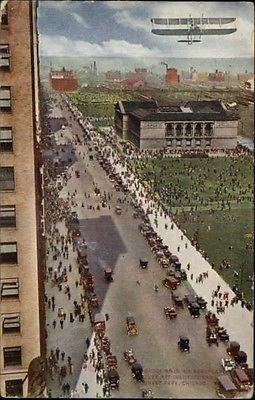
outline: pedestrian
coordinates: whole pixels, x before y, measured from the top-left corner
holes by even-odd
[[[218,294],[219,299],[221,299],[222,295],[222,293],[220,291]]]
[[[181,235],[181,240],[183,240],[183,235]]]
[[[214,305],[214,300],[212,299],[211,304],[212,308]]]
[[[177,252],[180,252],[180,246],[177,247]]]
[[[71,298],[70,290],[67,295],[68,295],[68,300],[72,299]]]
[[[55,303],[55,297],[53,295],[51,298],[52,303]]]
[[[49,298],[48,303],[48,307],[50,310],[51,306],[51,300]]]
[[[72,364],[71,363],[71,358],[72,357],[68,356],[67,361],[68,361],[68,365]]]
[[[52,311],[56,310],[55,309],[55,303],[52,303]]]
[[[72,266],[73,265],[69,264],[69,272],[72,272]],[[68,258],[68,257],[67,256],[67,258]]]
[[[61,359],[63,362],[65,357],[65,353],[63,350],[61,353]]]
[[[217,285],[217,289],[218,293],[221,287],[220,285]]]
[[[189,272],[190,268],[190,263],[188,263],[187,265],[187,269]]]
[[[64,322],[61,318],[60,323],[61,329],[63,329],[63,324]]]
[[[55,321],[54,319],[52,324],[54,329],[55,329],[56,325],[56,319]]]
[[[70,363],[69,366],[69,373],[72,374],[73,374],[74,370],[74,367],[72,363]]]
[[[228,307],[229,301],[227,300],[225,300],[225,307]]]
[[[58,361],[59,359],[59,355],[60,351],[59,347],[57,347],[55,353],[56,351],[56,357]]]
[[[66,386],[67,393],[69,396],[70,392],[70,385],[67,381]]]
[[[88,384],[86,382],[84,385],[85,391],[85,393],[87,393],[89,388]]]
[[[155,292],[157,292],[159,288],[158,287],[155,283],[154,288]]]
[[[109,314],[107,313],[106,312],[105,317],[106,321],[110,320],[109,319]]]
[[[138,284],[136,285],[141,286],[141,284],[139,280],[135,282]]]
[[[191,280],[193,280],[193,272],[190,277]]]
[[[187,249],[188,245],[187,241],[185,244],[185,249]]]
[[[62,386],[62,389],[64,396],[66,392],[66,385],[65,382]]]
[[[76,288],[78,288],[79,282],[77,279],[75,282]]]
[[[89,348],[90,342],[90,340],[87,336],[86,342],[87,350]]]

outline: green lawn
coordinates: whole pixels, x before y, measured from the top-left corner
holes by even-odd
[[[242,281],[240,277],[239,284],[243,290],[247,299],[252,299],[251,283],[247,281],[248,276],[252,275],[253,267],[253,184],[253,161],[251,157],[246,156],[234,159],[225,157],[209,158],[194,158],[186,159],[166,158],[144,159],[140,161],[133,161],[136,170],[144,181],[149,182],[150,186],[157,192],[163,203],[176,214],[181,227],[186,230],[188,237],[192,239],[194,232],[198,229],[199,241],[199,247],[207,253],[210,261],[214,263],[216,269],[230,285],[234,283],[233,270],[244,270]],[[231,263],[231,270],[219,270],[220,265],[224,258]],[[187,218],[189,213],[191,217]]]
[[[192,220],[187,219],[184,214],[180,214],[178,219],[181,228],[186,230],[187,235],[191,240],[196,230],[198,233],[198,239],[199,247],[205,251],[209,258],[209,262],[213,262],[216,270],[220,273],[227,282],[231,285],[235,283],[235,279],[233,275],[234,270],[238,271],[243,268],[243,278],[239,272],[239,279],[238,283],[245,295],[246,299],[251,300],[252,296],[251,283],[247,280],[248,276],[253,274],[253,245],[254,223],[253,208],[228,211],[216,211],[212,214],[207,211],[192,213],[193,216]],[[219,267],[224,258],[231,263],[231,269],[220,270]]]

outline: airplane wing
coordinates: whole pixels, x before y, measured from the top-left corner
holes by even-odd
[[[236,28],[223,29],[217,28],[219,29],[205,29],[201,28],[198,33],[190,31],[190,29],[152,29],[151,31],[153,34],[160,35],[177,36],[193,34],[194,35],[225,35],[230,34],[236,32]]]

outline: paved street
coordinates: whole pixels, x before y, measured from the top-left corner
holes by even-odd
[[[68,192],[78,191],[75,200],[78,204],[71,209],[78,212],[81,234],[88,246],[88,262],[95,281],[95,291],[98,295],[101,312],[109,314],[110,318],[106,326],[106,334],[111,340],[112,353],[117,356],[120,379],[120,391],[111,393],[111,397],[140,397],[142,387],[151,388],[155,397],[204,398],[215,398],[216,378],[222,371],[220,364],[221,358],[226,356],[226,344],[208,346],[205,336],[206,325],[203,312],[201,318],[193,319],[186,308],[178,311],[177,320],[166,320],[164,313],[164,307],[172,304],[169,289],[162,286],[162,280],[167,272],[159,266],[148,245],[138,228],[141,221],[133,218],[133,210],[129,203],[129,197],[115,191],[112,184],[96,160],[89,160],[89,146],[83,144],[75,146],[74,163],[69,168],[71,177],[59,195],[66,199]],[[56,301],[56,308],[54,312],[49,309],[47,313],[48,335],[48,352],[58,346],[67,356],[71,356],[74,367],[73,374],[68,374],[65,380],[75,392],[74,397],[91,397],[102,396],[102,387],[97,383],[93,366],[88,361],[86,370],[82,368],[84,353],[90,353],[93,342],[93,334],[87,315],[84,322],[76,321],[70,324],[68,316],[64,324],[64,330],[57,324],[56,328],[51,327],[53,320],[57,318],[57,307],[63,307],[68,315],[73,309],[73,300],[78,300],[82,291],[81,287],[76,288],[75,282],[78,277],[76,254],[69,251],[69,260],[62,259],[64,264],[72,263],[72,271],[68,273],[68,281],[71,291],[71,300],[56,287],[51,287],[47,283],[47,293],[49,298],[54,294]],[[177,245],[182,247],[178,255],[184,267],[190,262],[194,276],[205,270],[209,272],[209,278],[202,284],[196,284],[195,280],[183,283],[180,290],[183,294],[192,293],[193,289],[210,302],[212,291],[220,281],[223,290],[230,290],[221,278],[189,243],[188,248],[184,248],[185,239],[181,241],[181,233],[175,225],[174,230],[165,229],[165,219],[158,216],[158,231],[165,242],[173,252],[177,252]],[[231,333],[231,339],[239,341],[243,350],[251,357],[250,347],[251,339],[251,313],[236,305],[223,315],[222,325]],[[72,120],[72,127],[57,130],[54,135],[58,146],[63,145],[66,157],[71,151],[74,133],[83,139],[83,133],[80,126]],[[144,369],[145,383],[137,383],[132,377],[130,368],[123,358],[123,351],[131,347]],[[127,337],[125,319],[130,313],[135,317],[139,333],[137,337]],[[102,191],[113,195],[105,207],[98,210],[88,209],[89,205],[96,208],[101,202],[94,190],[95,185]],[[187,335],[190,339],[191,353],[181,353],[177,346],[179,335]],[[65,106],[63,111],[54,106],[51,116],[55,118],[61,116],[69,120],[71,114]],[[53,397],[61,395],[61,388],[55,376],[54,381],[48,378]],[[114,282],[105,283],[103,272],[105,265],[114,269]],[[140,270],[139,265],[139,258],[148,258],[149,264],[148,270]],[[122,215],[116,215],[114,211],[118,198],[125,201],[122,205]],[[55,268],[57,263],[53,261],[50,252],[47,263]],[[87,351],[85,341],[88,336],[92,344]],[[86,395],[82,384],[86,382],[90,386]],[[67,233],[64,224],[59,224],[60,232]],[[75,177],[75,170],[80,170],[80,178]],[[160,287],[158,292],[153,291],[155,283]],[[234,321],[236,325],[234,332],[233,327]],[[84,193],[91,196],[85,198]],[[154,217],[150,217],[153,225]]]

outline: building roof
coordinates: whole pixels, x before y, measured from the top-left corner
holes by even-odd
[[[186,103],[185,107],[187,107],[191,108],[192,112],[197,113],[221,113],[226,111],[219,100],[206,100],[204,101],[190,101]]]
[[[120,101],[121,104],[124,110],[124,113],[129,113],[138,109],[147,109],[145,110],[152,109],[157,109],[157,102],[154,100],[150,101]]]
[[[189,113],[183,112],[149,112],[145,110],[138,109],[129,113],[140,120],[149,121],[208,121],[237,120],[238,118],[237,116],[231,115],[227,113],[193,113],[187,112]]]

